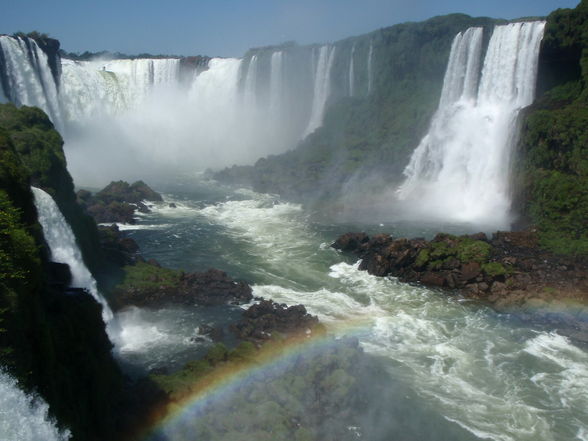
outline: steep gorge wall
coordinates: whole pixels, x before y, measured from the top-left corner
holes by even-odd
[[[24,107],[19,110],[11,105],[0,105],[0,366],[17,378],[23,388],[39,393],[49,403],[51,413],[62,424],[70,429],[76,440],[91,440],[112,439],[116,424],[116,409],[119,403],[122,377],[111,353],[111,344],[106,334],[100,306],[88,294],[77,292],[73,295],[66,292],[67,276],[64,271],[49,262],[49,254],[39,225],[30,187],[32,183],[44,186],[66,205],[74,196],[70,178],[64,166],[60,139],[45,115],[38,109]]]
[[[517,199],[515,206],[521,207],[522,224],[538,226],[542,245],[554,252],[588,255],[588,135],[588,1],[584,0],[574,9],[556,10],[548,17],[546,31],[541,51],[538,89],[540,93],[536,102],[526,110],[523,120],[515,176]]]
[[[374,188],[400,181],[402,172],[412,151],[425,133],[438,103],[452,40],[457,33],[473,26],[492,27],[498,20],[487,18],[473,18],[460,13],[447,16],[437,17],[421,23],[409,23],[397,25],[368,34],[334,43],[337,52],[332,73],[332,88],[322,126],[300,143],[297,148],[284,154],[261,159],[252,167],[234,167],[218,173],[217,177],[222,180],[249,184],[259,191],[276,192],[294,199],[311,200],[332,199],[341,195],[349,182],[361,181]],[[356,62],[350,67],[351,56],[355,60],[362,60],[361,64]],[[354,77],[353,88],[349,86],[352,72]],[[485,32],[485,44],[489,37]]]
[[[64,216],[72,228],[76,236],[86,264],[95,275],[103,280],[113,269],[104,259],[100,248],[97,228],[95,223],[91,217],[84,213],[76,201],[73,181],[67,169],[67,165],[63,147],[63,140],[45,113],[41,109],[24,106],[18,109],[12,104],[0,105],[0,127],[6,130],[10,139],[31,179],[31,185],[44,189],[52,195]]]

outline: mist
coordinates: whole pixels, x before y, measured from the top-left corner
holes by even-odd
[[[324,50],[306,50],[287,58],[280,50],[248,55],[245,59],[210,59],[206,70],[192,73],[184,82],[180,80],[178,59],[140,60],[124,60],[81,62],[64,61],[61,100],[64,118],[61,122],[70,171],[79,185],[100,186],[112,179],[136,179],[221,168],[226,166],[251,164],[261,157],[281,153],[295,146],[306,131],[313,130],[320,125],[327,95],[313,98],[313,91],[320,93],[322,84],[314,85],[313,57],[320,61]],[[290,71],[285,64],[299,65]]]

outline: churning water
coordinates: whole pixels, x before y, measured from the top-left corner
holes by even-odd
[[[402,283],[392,278],[378,278],[358,270],[358,265],[327,246],[344,230],[314,222],[299,205],[283,202],[275,197],[241,190],[235,192],[210,182],[200,181],[192,186],[174,187],[166,197],[167,202],[174,201],[179,208],[171,208],[165,204],[155,205],[152,213],[141,216],[137,228],[129,232],[139,243],[147,256],[157,258],[162,264],[190,270],[203,270],[211,266],[226,270],[233,276],[247,280],[254,285],[254,294],[289,304],[303,303],[311,313],[318,315],[334,335],[355,335],[366,351],[384,359],[392,379],[410,388],[418,398],[411,411],[418,415],[428,408],[480,438],[504,441],[539,440],[585,440],[588,423],[588,402],[583,386],[588,382],[588,353],[585,348],[554,332],[535,326],[523,325],[508,316],[501,315],[485,307],[439,292]]]

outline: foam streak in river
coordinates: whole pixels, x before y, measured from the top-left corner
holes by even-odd
[[[419,215],[456,221],[490,225],[494,228],[509,227],[510,193],[509,187],[511,152],[517,132],[517,120],[520,110],[533,102],[539,51],[545,22],[525,22],[495,27],[480,75],[480,65],[482,30],[478,27],[456,35],[452,48],[439,107],[432,121],[429,131],[414,152],[404,172],[407,178],[399,190],[400,199],[412,201]]]

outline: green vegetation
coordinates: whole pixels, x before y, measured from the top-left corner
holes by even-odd
[[[523,214],[538,227],[541,246],[560,254],[588,255],[588,164],[588,60],[588,2],[584,0],[576,9],[557,10],[549,16],[542,50],[539,89],[545,92],[526,114],[520,141],[519,181],[518,185],[521,189],[521,198],[524,202]]]
[[[0,129],[4,129],[15,149],[19,159],[26,169],[26,175],[31,179],[30,184],[43,189],[51,194],[76,236],[86,264],[91,271],[101,280],[100,276],[112,270],[109,264],[103,258],[99,245],[98,231],[94,220],[83,212],[82,208],[77,204],[74,189],[73,181],[67,170],[67,166],[63,148],[63,140],[43,111],[37,108],[24,106],[17,109],[13,104],[0,104]]]
[[[508,274],[508,271],[501,263],[497,262],[490,262],[482,265],[482,271],[489,276],[493,277],[502,276]]]
[[[448,234],[439,234],[430,242],[428,246],[420,251],[415,261],[415,266],[420,269],[425,267],[429,270],[438,270],[454,261],[458,264],[465,264],[473,262],[483,264],[487,262],[490,258],[492,247],[489,243],[480,240],[476,240],[466,236],[456,236]]]
[[[122,282],[115,288],[119,292],[129,292],[135,290],[152,290],[150,289],[160,290],[177,287],[179,283],[183,273],[177,270],[161,267],[145,262],[138,262],[134,265],[131,265],[123,267],[124,275]]]
[[[70,195],[58,194],[58,189],[49,185],[72,181],[65,169],[60,137],[53,129],[46,116],[38,109],[24,107],[21,111],[10,105],[0,105],[0,365],[14,376],[24,388],[40,394],[50,405],[51,412],[61,424],[71,429],[75,440],[112,439],[117,416],[115,410],[120,399],[122,377],[111,353],[111,345],[106,334],[100,307],[89,294],[79,293],[75,296],[68,295],[57,285],[50,283],[49,255],[38,223],[30,186],[31,182],[47,184],[47,188],[64,201],[74,198],[72,185]],[[59,187],[59,192],[67,191],[67,187]]]

